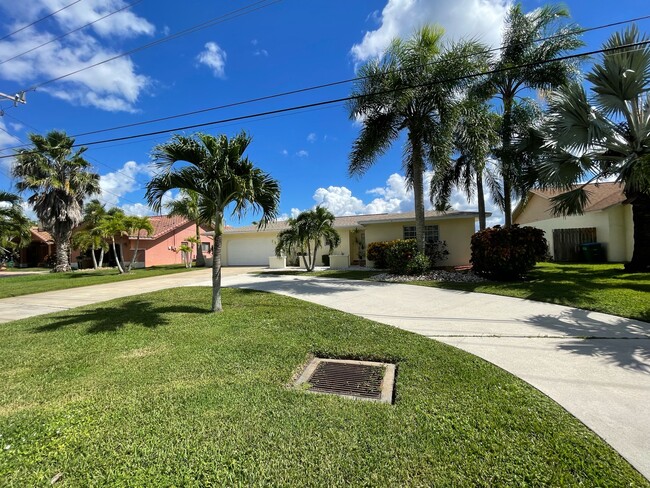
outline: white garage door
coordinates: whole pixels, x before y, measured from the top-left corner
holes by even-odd
[[[228,255],[227,266],[256,265],[264,265],[268,266],[269,263],[268,258],[275,255],[275,245],[272,238],[268,237],[264,238],[245,238],[229,240],[227,246]]]

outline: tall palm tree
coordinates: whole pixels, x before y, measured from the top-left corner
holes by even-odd
[[[458,155],[446,168],[441,164],[438,171],[433,175],[430,190],[430,198],[438,210],[443,210],[447,208],[454,187],[462,189],[469,200],[476,194],[479,214],[479,229],[483,231],[486,227],[486,210],[484,192],[484,178],[492,194],[498,199],[500,194],[499,185],[497,180],[487,164],[488,158],[493,152],[498,142],[497,128],[499,123],[499,116],[490,110],[489,106],[485,103],[468,97],[464,100],[461,110],[460,118],[454,134],[454,145]]]
[[[348,170],[351,175],[362,175],[382,156],[399,137],[402,131],[406,132],[403,166],[408,185],[413,189],[416,221],[416,240],[420,251],[424,251],[425,239],[424,171],[428,168],[435,169],[439,161],[446,161],[451,157],[453,132],[456,122],[459,93],[469,81],[461,80],[462,76],[477,70],[485,63],[484,47],[474,42],[463,42],[444,48],[441,43],[443,28],[428,25],[417,31],[408,40],[394,39],[383,57],[364,64],[358,71],[359,80],[353,90],[349,108],[350,118],[362,121],[362,129],[351,151]]]
[[[87,197],[99,193],[99,175],[90,170],[91,166],[82,156],[87,148],[81,148],[74,152],[74,140],[61,131],[51,131],[45,136],[34,134],[28,135],[32,143],[32,148],[17,151],[13,174],[18,180],[16,185],[19,191],[29,191],[33,193],[28,200],[42,224],[52,235],[56,249],[56,259],[55,272],[70,271],[69,254],[72,229],[82,221],[83,200]]]
[[[20,204],[21,200],[19,196],[5,191],[0,191],[0,254],[13,254],[16,250],[29,244],[30,240],[30,229],[31,225],[28,218],[24,214],[23,210]]]
[[[577,76],[578,72],[576,65],[568,61],[561,61],[549,63],[547,61],[561,56],[583,45],[579,37],[577,26],[567,24],[566,19],[570,16],[567,9],[552,5],[541,7],[527,14],[523,12],[520,3],[512,6],[506,18],[502,46],[499,57],[494,60],[491,69],[494,73],[488,77],[486,87],[502,102],[501,151],[499,162],[499,170],[502,180],[503,207],[506,227],[512,225],[512,198],[517,188],[517,180],[519,172],[517,153],[518,140],[513,115],[517,101],[526,90],[548,90],[561,86]],[[512,69],[514,65],[522,68]]]
[[[301,253],[304,265],[308,271],[312,271],[315,267],[319,249],[323,242],[332,250],[340,244],[340,236],[333,226],[335,217],[330,211],[318,205],[315,209],[302,212],[296,217],[288,220],[289,228],[278,233],[275,253],[279,257],[283,252],[289,254],[295,250]]]
[[[129,235],[136,235],[136,246],[131,260],[127,268],[127,272],[130,272],[136,261],[139,249],[139,244],[143,231],[146,236],[150,236],[154,231],[153,225],[151,223],[149,218],[145,216],[144,217],[132,216],[130,217],[126,217],[126,227]]]
[[[612,50],[603,53],[586,78],[590,84],[591,97],[582,85],[575,83],[559,89],[549,95],[548,124],[546,128],[547,146],[550,152],[547,160],[541,165],[540,172],[544,184],[568,190],[553,199],[555,213],[561,215],[581,213],[590,197],[584,185],[604,179],[614,179],[623,184],[627,202],[632,205],[634,232],[634,249],[632,259],[625,268],[631,271],[650,271],[650,154],[650,46],[632,48],[624,46],[649,40],[647,36],[641,36],[637,27],[633,26],[623,32],[612,35],[603,48]]]
[[[242,217],[249,208],[263,212],[257,227],[262,228],[276,218],[279,205],[280,191],[278,182],[268,174],[256,167],[244,154],[251,141],[250,137],[243,131],[230,140],[224,134],[217,137],[202,133],[198,133],[193,136],[174,135],[171,140],[155,147],[152,154],[153,159],[162,171],[147,184],[146,197],[150,205],[157,211],[161,210],[163,194],[172,189],[180,189],[194,191],[200,196],[200,214],[203,221],[208,222],[214,227],[214,248],[212,274],[213,290],[211,311],[216,312],[222,310],[221,295],[221,252],[224,224],[224,214],[230,206],[233,215]],[[179,162],[189,163],[178,168],[172,167]]]
[[[197,192],[190,190],[181,190],[181,198],[172,201],[166,205],[170,215],[176,215],[184,217],[195,223],[195,236],[198,241],[197,248],[197,258],[196,263],[197,267],[205,266],[205,261],[201,244],[200,225],[207,223],[201,220],[200,205],[200,197]]]

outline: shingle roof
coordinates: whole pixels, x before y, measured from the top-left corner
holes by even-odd
[[[587,206],[585,207],[584,212],[591,212],[605,209],[617,204],[624,202],[626,198],[624,194],[623,184],[614,182],[587,184],[585,188],[589,194]],[[543,198],[548,199],[566,192],[566,190],[560,189],[534,189],[529,192]]]
[[[415,217],[415,212],[405,212],[403,213],[393,213],[371,214],[344,216],[339,216],[335,218],[334,227],[338,229],[347,228],[353,228],[369,224],[395,222],[413,221]],[[434,218],[438,220],[454,218],[477,218],[478,212],[472,212],[452,211],[446,212],[428,211],[424,213],[426,219],[430,219]],[[286,220],[270,222],[261,232],[271,232],[275,233],[288,228],[288,223]],[[225,228],[224,233],[228,234],[233,233],[245,233],[258,231],[257,225],[250,225],[246,226]]]
[[[30,230],[32,236],[32,240],[41,241],[47,243],[53,243],[54,241],[50,233],[44,230],[37,227],[31,227]]]

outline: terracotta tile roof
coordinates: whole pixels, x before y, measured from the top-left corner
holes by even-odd
[[[41,241],[50,244],[55,243],[50,233],[35,226],[30,228],[30,231],[32,236],[32,240]]]
[[[613,182],[605,182],[607,183],[590,184],[585,187],[589,195],[588,203],[583,212],[590,212],[605,209],[617,204],[624,202],[626,199],[624,193],[622,184]],[[565,190],[559,189],[547,189],[543,190],[535,189],[530,192],[546,199],[549,199],[565,192]]]
[[[143,231],[140,237],[143,238],[155,240],[162,236],[179,228],[186,226],[190,221],[184,217],[178,216],[161,215],[159,216],[153,216],[149,217],[150,222],[154,230],[153,233],[148,237]],[[132,238],[137,237],[134,235],[128,237]]]
[[[413,221],[415,217],[415,212],[398,213],[368,214],[361,215],[339,216],[335,217],[334,227],[338,229],[347,228],[354,228],[368,224],[395,222]],[[468,218],[477,218],[478,212],[472,212],[452,211],[446,212],[428,211],[424,213],[426,219],[430,219],[434,218],[438,220],[463,217]],[[271,222],[263,229],[259,232],[271,232],[275,233],[288,228],[287,220]],[[239,227],[226,227],[223,232],[227,234],[234,233],[258,232],[257,225],[250,225]]]

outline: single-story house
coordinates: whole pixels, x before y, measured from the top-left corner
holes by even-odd
[[[415,219],[414,212],[358,215],[336,217],[334,227],[341,235],[341,243],[332,253],[349,256],[351,264],[365,264],[365,251],[369,243],[415,237]],[[258,265],[269,265],[269,257],[275,256],[276,238],[280,231],[288,228],[288,221],[275,221],[258,231],[256,225],[240,227],[227,227],[224,231],[222,247],[222,265],[227,266]],[[451,211],[447,212],[427,211],[425,215],[426,230],[426,238],[431,241],[445,241],[450,254],[443,264],[449,266],[468,265],[471,256],[470,245],[471,236],[475,233],[475,223],[478,216],[478,212]],[[324,248],[321,254],[327,254],[328,249]],[[368,262],[369,267],[373,262]]]
[[[582,215],[563,216],[557,217],[553,216],[551,198],[563,192],[562,190],[531,190],[513,211],[513,223],[544,229],[551,253],[557,260],[572,260],[576,255],[572,249],[565,249],[566,245],[574,246],[591,241],[601,243],[605,253],[606,260],[612,262],[631,261],[633,250],[633,225],[631,205],[627,204],[622,185],[618,183],[598,183],[585,186],[590,197]]]
[[[34,226],[30,228],[31,240],[29,244],[25,247],[20,249],[18,258],[14,265],[17,267],[34,267],[46,265],[49,258],[54,255],[55,251],[54,241],[50,233],[39,227]]]
[[[140,232],[138,255],[134,267],[138,268],[174,264],[182,264],[183,260],[182,254],[179,250],[180,246],[188,243],[187,238],[196,234],[195,223],[179,216],[172,216],[163,215],[148,217],[154,230],[149,237],[144,231]],[[136,248],[137,235],[116,237],[116,246],[118,255],[124,263],[130,263]],[[203,253],[207,257],[211,257],[212,247],[212,240],[204,237],[202,244]],[[105,261],[110,265],[114,265],[114,258],[110,249]],[[90,258],[83,260],[84,267],[91,266]],[[79,253],[75,252],[72,257],[72,263],[76,262]],[[201,235],[211,229],[202,226],[200,231]],[[196,257],[196,246],[194,246],[194,257]]]

